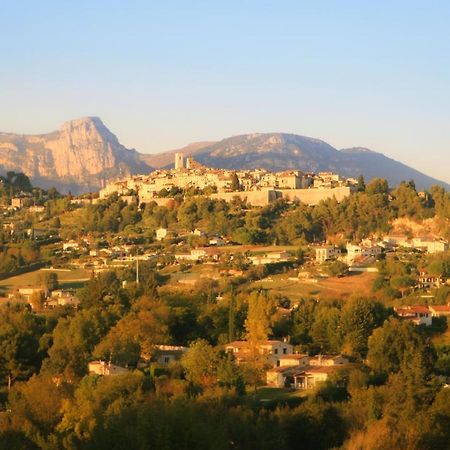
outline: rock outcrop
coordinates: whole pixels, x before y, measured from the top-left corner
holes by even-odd
[[[87,117],[64,123],[58,131],[40,135],[22,135],[7,133],[0,133],[0,172],[11,170],[23,172],[31,178],[34,184],[44,187],[56,186],[60,190],[64,192],[70,190],[74,193],[84,192],[101,188],[107,180],[129,174],[150,172],[151,167],[141,160],[138,151],[130,150],[121,145],[116,136],[110,132],[98,117]]]

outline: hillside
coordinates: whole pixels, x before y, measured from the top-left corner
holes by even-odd
[[[397,185],[400,181],[414,179],[418,188],[428,188],[435,183],[450,189],[449,184],[426,175],[402,163],[389,158],[382,154],[363,148],[354,148],[338,150],[322,140],[292,134],[278,133],[259,133],[231,137],[218,142],[202,145],[202,143],[194,144],[178,150],[183,152],[185,156],[194,155],[196,160],[208,166],[222,168],[239,169],[264,168],[269,170],[278,171],[289,169],[299,169],[305,171],[333,171],[348,177],[355,177],[361,174],[368,180],[377,177],[386,178],[391,186]],[[175,150],[145,157],[147,161],[156,167],[171,167]]]
[[[97,190],[102,187],[107,180],[132,173],[147,172],[152,169],[140,159],[139,153],[134,150],[130,150],[121,145],[116,136],[110,132],[99,118],[93,117],[88,117],[67,122],[62,125],[59,130],[47,134],[35,135],[23,135],[8,133],[0,133],[0,174],[10,170],[24,173],[29,176],[34,184],[43,187],[55,186],[63,192],[71,191],[75,193]]]

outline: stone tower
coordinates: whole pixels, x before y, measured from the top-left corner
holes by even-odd
[[[183,153],[175,153],[175,169],[180,169],[184,168],[184,164]]]

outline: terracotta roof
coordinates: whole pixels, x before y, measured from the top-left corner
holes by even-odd
[[[267,373],[286,373],[290,375],[298,375],[304,372],[305,372],[305,367],[295,366],[282,366],[280,367],[275,367],[267,371]]]
[[[305,373],[329,373],[343,368],[346,365],[333,365],[329,366],[311,366],[306,369],[304,369]]]
[[[429,309],[439,312],[450,312],[450,305],[431,305],[430,304]]]
[[[234,341],[225,345],[227,346],[225,347],[247,347],[249,346],[249,342],[247,341]],[[266,340],[268,341],[259,342],[258,345],[268,345],[284,343],[282,341],[278,340]]]
[[[341,355],[337,355],[323,354],[322,355],[318,354],[311,358],[312,359],[318,359],[320,358],[328,360],[334,360],[342,357]]]
[[[306,354],[289,354],[287,355],[283,355],[279,356],[279,359],[301,359],[309,356]]]
[[[414,305],[412,306],[406,306],[398,308],[394,308],[397,313],[397,314],[401,315],[402,314],[415,314],[420,313],[427,314],[431,313],[428,307],[423,305]]]

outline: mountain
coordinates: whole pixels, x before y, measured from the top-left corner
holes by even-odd
[[[193,144],[178,150],[153,155],[145,160],[157,167],[170,167],[173,163],[173,156],[175,152],[180,151],[186,156],[193,155],[197,161],[207,166],[222,168],[241,169],[263,168],[274,171],[280,171],[290,169],[297,169],[305,171],[333,171],[347,177],[356,177],[362,173],[367,181],[376,177],[386,178],[391,186],[397,185],[400,181],[414,179],[418,189],[429,188],[432,184],[437,184],[449,189],[449,184],[426,175],[402,163],[389,158],[382,154],[361,147],[338,150],[322,140],[292,134],[280,133],[257,133],[230,137],[218,142],[203,144]]]
[[[182,148],[154,154],[141,154],[141,159],[146,163],[156,168],[160,168],[167,167],[173,165],[175,153],[181,152],[185,155],[193,156],[203,149],[215,143],[210,141],[193,142]]]
[[[140,158],[140,154],[134,149],[128,149],[121,145],[116,136],[110,132],[98,117],[87,117],[64,123],[59,130],[47,134],[35,135],[23,135],[8,133],[0,133],[0,174],[10,170],[26,173],[35,185],[46,188],[53,186],[57,187],[60,191],[78,193],[97,190],[101,188],[107,180],[131,174],[147,172],[154,170]]]
[[[274,171],[297,169],[305,171],[332,171],[348,177],[356,177],[361,174],[368,180],[375,177],[385,177],[393,187],[402,180],[414,179],[418,188],[427,188],[436,183],[450,190],[450,184],[439,181],[382,154],[363,148],[337,149],[321,140],[292,134],[280,133],[262,133],[241,135],[224,139],[218,142],[196,142],[181,149],[155,154],[143,154],[123,146],[112,132],[96,117],[87,117],[64,123],[59,130],[47,134],[27,135],[0,133],[0,174],[11,170],[26,173],[35,185],[46,188],[55,186],[62,192],[80,193],[99,190],[107,181],[133,174],[150,172],[156,168],[167,168],[173,166],[174,154],[179,150],[186,156],[193,155],[198,162],[210,167],[240,169],[263,168]]]

